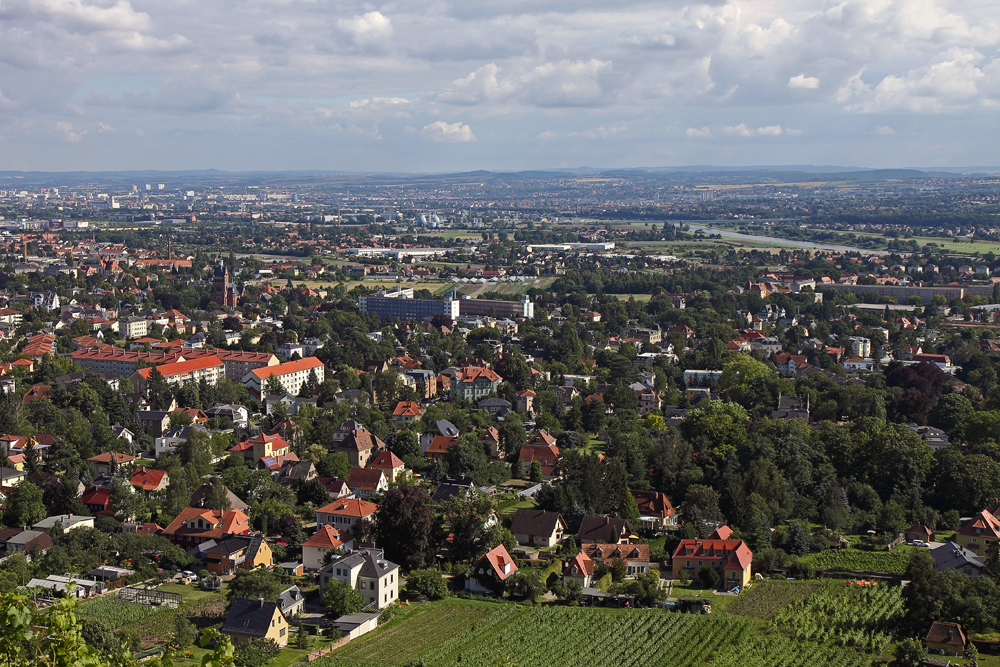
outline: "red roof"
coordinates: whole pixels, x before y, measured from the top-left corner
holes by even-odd
[[[287,362],[273,366],[269,366],[252,370],[251,374],[263,381],[272,376],[278,376],[299,371],[322,367],[323,363],[315,356],[312,356],[301,359]]]
[[[440,435],[434,437],[426,453],[427,455],[438,454],[446,454],[449,449],[458,442],[458,436],[444,436]]]
[[[344,544],[341,532],[329,525],[325,525],[320,527],[314,535],[302,543],[302,547],[315,547],[325,549],[341,548]]]
[[[112,452],[105,452],[92,457],[86,460],[95,463],[111,463],[113,458],[115,464],[121,464],[130,462],[136,460],[136,457],[122,453]]]
[[[352,468],[349,473],[347,480],[348,486],[352,488],[358,488],[365,491],[372,492],[377,491],[380,483],[385,477],[385,473],[379,469]]]
[[[374,514],[378,507],[376,504],[366,501],[358,499],[340,499],[321,508],[317,509],[317,513],[331,514],[339,516],[358,518],[363,518]]]
[[[281,437],[277,435],[269,435],[261,434],[252,438],[239,442],[227,451],[231,452],[251,451],[256,443],[262,445],[270,442],[272,445],[272,450],[286,449],[291,446]]]
[[[166,475],[166,471],[157,469],[139,468],[132,477],[130,481],[131,484],[140,488],[145,491],[154,491],[160,488]]]
[[[168,537],[187,535],[197,535],[204,538],[215,539],[230,535],[248,534],[250,529],[250,521],[246,514],[238,510],[214,510],[202,508],[186,508],[164,529],[163,534]]]
[[[392,469],[405,466],[404,462],[392,452],[386,451],[379,454],[373,461],[369,463],[369,468],[388,469]]]
[[[181,374],[185,374],[204,369],[215,367],[225,367],[223,362],[218,356],[212,356],[196,359],[192,359],[173,363],[163,364],[155,367],[163,377]],[[147,367],[135,371],[147,380],[150,378],[153,367]]]
[[[502,581],[516,572],[518,568],[502,543],[485,554],[477,564],[477,567],[482,565],[487,564],[491,567],[499,579]]]
[[[490,369],[481,367],[466,367],[461,369],[458,375],[459,382],[470,383],[475,382],[478,378],[483,378],[492,383],[501,381],[502,377]]]
[[[419,417],[422,413],[419,403],[412,401],[400,401],[395,408],[393,415],[395,417],[403,416],[404,417]]]
[[[744,570],[749,567],[752,561],[752,553],[747,545],[741,540],[713,539],[682,539],[673,554],[673,558],[698,559],[723,564],[723,569],[735,569]]]

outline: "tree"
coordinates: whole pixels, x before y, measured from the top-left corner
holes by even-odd
[[[156,366],[154,366],[150,372],[150,376],[147,382],[147,392],[151,409],[156,410],[162,410],[169,402],[169,386]]]
[[[618,557],[613,560],[610,570],[613,582],[619,582],[623,581],[627,573],[627,566],[622,558]]]
[[[712,567],[708,565],[704,565],[698,572],[698,577],[704,587],[710,590],[715,590],[718,586],[721,578],[718,572]]]
[[[330,578],[323,592],[323,603],[330,617],[335,618],[360,611],[364,605],[365,601],[361,593],[355,590],[348,582],[343,582]]]
[[[218,477],[213,477],[210,482],[210,489],[205,502],[205,506],[210,509],[221,510],[232,510],[230,498],[224,483],[222,479]]]
[[[680,510],[685,521],[694,525],[699,534],[706,538],[718,524],[725,520],[719,507],[719,495],[715,490],[708,486],[696,484],[689,486]]]
[[[173,644],[181,648],[192,645],[197,639],[197,630],[193,623],[185,617],[177,615],[174,619],[174,623]]]
[[[922,644],[917,639],[907,638],[900,642],[895,651],[895,659],[894,663],[903,667],[919,667],[923,662],[927,654]]]
[[[537,596],[545,593],[545,587],[538,572],[534,570],[520,569],[505,580],[505,590],[512,599],[527,600],[534,603]]]
[[[266,380],[264,388],[264,395],[283,395],[286,391],[277,376],[272,374]]]
[[[21,527],[30,526],[46,518],[46,509],[43,499],[43,493],[41,489],[31,482],[23,481],[13,487],[7,492],[6,507],[4,514],[4,524],[13,527]]]
[[[413,486],[402,486],[390,490],[385,494],[376,512],[374,529],[376,542],[385,552],[386,558],[403,565],[405,569],[418,569],[425,568],[433,562],[436,546],[433,538],[434,526],[434,514],[428,495],[423,489]]]
[[[275,573],[264,568],[253,570],[237,570],[226,591],[227,600],[231,602],[236,599],[256,600],[263,597],[266,601],[274,601],[285,587]]]
[[[273,640],[267,639],[252,638],[247,641],[241,642],[236,648],[234,658],[236,667],[262,667],[278,656],[281,652],[280,648]]]
[[[539,483],[543,481],[543,473],[540,462],[534,459],[531,463],[529,477],[529,481]]]
[[[444,598],[448,595],[448,585],[438,570],[412,570],[407,577],[405,592],[407,596],[415,598],[422,595],[431,600],[436,600]]]

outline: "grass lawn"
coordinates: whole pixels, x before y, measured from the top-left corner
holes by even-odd
[[[678,580],[674,580],[670,596],[672,598],[703,598],[711,601],[713,614],[727,611],[726,610],[747,594],[742,593],[740,596],[722,595],[716,595],[711,590],[707,590],[702,587],[700,583],[694,582],[685,586],[681,584]]]
[[[185,585],[174,583],[167,583],[160,586],[160,589],[166,592],[180,594],[184,603],[191,603],[209,599],[224,595],[228,583],[224,581],[222,587],[219,591],[211,591],[203,589],[200,585]]]
[[[803,561],[815,568],[851,571],[876,574],[882,573],[902,575],[907,567],[911,554],[916,548],[905,545],[898,547],[892,551],[869,551],[858,549],[848,548],[840,550],[828,550],[804,557]]]

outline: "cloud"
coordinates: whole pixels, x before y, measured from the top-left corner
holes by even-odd
[[[876,134],[884,136],[890,136],[895,134],[895,130],[890,126],[882,125],[875,128]]]
[[[571,132],[568,136],[573,137],[577,137],[594,140],[604,140],[627,135],[628,131],[628,126],[623,123],[618,123],[610,126],[603,126],[579,132]]]
[[[474,142],[476,138],[472,131],[470,126],[461,122],[449,123],[442,121],[436,121],[425,126],[422,130],[421,134],[432,141],[441,142],[459,143]]]
[[[711,138],[713,134],[710,128],[706,126],[700,128],[690,127],[686,128],[686,136],[693,138]]]
[[[56,133],[64,142],[76,144],[81,142],[88,132],[86,129],[76,130],[72,124],[64,121],[56,122],[55,128]]]
[[[370,11],[362,15],[357,15],[352,18],[338,20],[337,24],[341,31],[351,38],[355,44],[361,47],[367,47],[376,46],[383,47],[387,46],[387,41],[393,36],[393,28],[391,20],[378,11]]]
[[[502,101],[507,99],[514,93],[516,86],[513,81],[498,79],[501,68],[494,63],[488,63],[465,77],[455,80],[452,89],[442,94],[440,100],[447,103],[468,105]]]
[[[611,62],[594,59],[583,61],[570,61],[566,60],[539,65],[519,78],[522,88],[520,98],[522,102],[541,107],[578,107],[605,106],[611,103],[615,88],[622,81],[615,75]]]
[[[720,129],[725,134],[742,137],[752,137],[767,136],[771,137],[780,136],[788,132],[779,125],[764,126],[756,128],[752,128],[744,123],[734,126],[725,126]]]
[[[808,77],[802,74],[800,74],[789,78],[788,83],[788,87],[794,89],[815,89],[819,88],[820,82],[818,78],[814,77]]]

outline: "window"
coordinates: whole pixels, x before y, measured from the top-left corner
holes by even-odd
[[[365,589],[367,588],[367,584],[365,581],[361,581],[360,584],[361,589]]]
[[[971,541],[974,544],[978,543],[977,542],[977,538],[972,538]]]
[[[284,637],[286,633],[286,629],[284,628],[282,628],[279,632],[279,636],[282,637]]]

